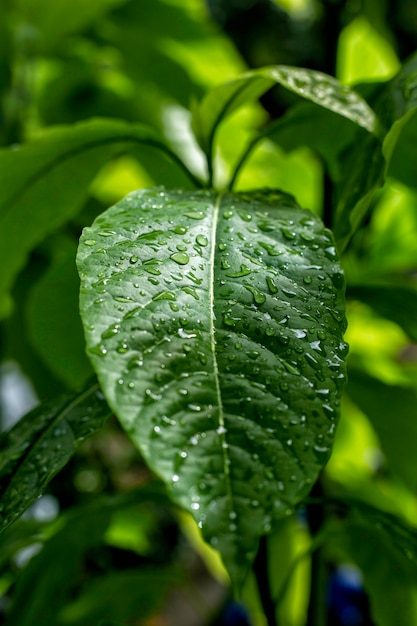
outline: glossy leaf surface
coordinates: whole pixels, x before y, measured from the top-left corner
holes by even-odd
[[[273,522],[291,512],[294,505],[305,495],[330,454],[344,374],[344,282],[330,233],[311,212],[299,209],[291,196],[275,191],[220,195],[210,191],[196,193],[156,189],[134,192],[96,219],[93,226],[84,230],[77,258],[81,279],[81,308],[89,354],[109,403],[152,468],[164,479],[174,500],[193,514],[208,541],[219,549],[235,583],[239,586],[255,553],[259,536],[270,531]]]
[[[115,156],[138,144],[148,144],[163,150],[168,150],[147,127],[111,120],[93,120],[69,127],[60,127],[44,131],[39,138],[23,146],[0,151],[0,168],[2,179],[0,194],[0,262],[2,269],[0,276],[0,317],[7,313],[10,306],[8,293],[14,278],[24,263],[28,252],[46,236],[63,224],[81,208],[90,184],[102,165]]]
[[[207,154],[211,154],[213,137],[219,124],[229,115],[239,107],[258,98],[275,84],[279,84],[303,98],[351,120],[371,133],[378,134],[378,122],[375,114],[366,102],[353,90],[347,87],[331,76],[316,71],[282,65],[267,67],[247,72],[238,78],[215,88],[208,93],[194,113],[194,127],[201,146]]]
[[[49,481],[62,469],[82,442],[101,428],[111,413],[96,382],[76,397],[67,397],[38,407],[24,417],[9,431],[0,437],[0,531],[7,527],[23,513],[25,509],[41,495]]]

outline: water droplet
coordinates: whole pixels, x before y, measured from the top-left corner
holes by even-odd
[[[178,225],[173,228],[173,232],[180,235],[186,234],[188,229],[187,227],[179,225]]]
[[[98,243],[94,240],[86,240],[84,243],[85,245],[90,246],[94,246]]]
[[[287,240],[294,240],[296,237],[296,233],[293,231],[287,228],[281,228],[281,231],[284,236]]]
[[[196,412],[200,412],[202,409],[202,407],[200,405],[191,403],[192,404],[188,404],[187,407],[190,411]]]
[[[240,267],[240,271],[236,272],[226,272],[226,276],[233,278],[243,277],[252,273],[252,269],[251,271],[244,263]]]
[[[208,245],[208,241],[207,237],[201,234],[199,235],[197,235],[196,240],[197,244],[203,247],[205,247]]]
[[[218,435],[226,434],[227,430],[224,426],[219,426],[216,431]]]
[[[129,303],[134,302],[134,299],[132,297],[128,296],[115,296],[114,299],[115,301],[125,303]]]
[[[170,258],[174,261],[180,265],[186,265],[189,261],[190,260],[188,254],[187,254],[183,252],[178,252],[171,255]]]
[[[245,285],[245,288],[252,293],[255,303],[259,304],[263,304],[266,300],[266,298],[265,294],[260,291],[255,287],[250,285]]]
[[[199,297],[195,289],[194,289],[190,287],[183,287],[182,290],[189,295],[191,295],[195,300],[199,300]]]
[[[233,211],[229,210],[225,211],[224,210],[223,217],[226,219],[230,219],[232,218],[234,214]]]
[[[220,251],[222,251],[226,250],[227,246],[227,244],[223,242],[222,242],[220,243],[219,243],[218,247]]]
[[[117,346],[116,350],[119,354],[123,354],[127,352],[128,352],[129,348],[128,344],[126,342],[122,342]]]
[[[266,278],[267,285],[269,290],[271,294],[276,294],[278,291],[278,289],[273,280],[268,276]]]
[[[158,294],[154,296],[153,296],[152,300],[156,301],[157,300],[169,300],[174,301],[176,300],[176,296],[174,292],[170,291],[163,291]]]
[[[171,479],[173,483],[177,483],[179,480],[179,476],[176,474],[174,474]]]
[[[189,211],[191,212],[186,212],[184,215],[192,219],[199,220],[203,219],[205,216],[204,212],[202,211]]]

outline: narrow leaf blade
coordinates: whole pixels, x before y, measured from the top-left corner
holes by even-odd
[[[43,492],[48,483],[65,465],[82,442],[87,438],[103,427],[111,413],[96,382],[76,397],[65,397],[59,400],[42,405],[25,416],[8,432],[2,435],[0,442],[0,532],[20,516],[28,506],[34,502]]]
[[[347,348],[341,339],[345,326],[343,297],[344,283],[330,233],[312,213],[299,209],[292,198],[280,192],[217,195],[214,191],[191,193],[155,189],[135,192],[97,218],[93,226],[84,230],[77,256],[81,280],[81,308],[89,354],[109,403],[150,465],[166,483],[174,500],[193,514],[208,541],[220,551],[236,585],[240,585],[255,554],[259,537],[269,531],[274,521],[286,515],[307,492],[330,453],[344,373],[343,358]]]

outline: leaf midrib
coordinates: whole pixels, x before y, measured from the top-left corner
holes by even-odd
[[[217,236],[217,229],[219,218],[220,205],[224,194],[218,194],[214,207],[212,222],[210,258],[209,263],[210,272],[209,281],[209,304],[210,324],[209,328],[210,346],[213,362],[213,370],[218,408],[218,420],[221,431],[218,435],[220,439],[223,459],[223,466],[226,491],[230,505],[229,514],[235,509],[231,504],[233,500],[233,494],[230,475],[230,469],[227,460],[227,451],[226,432],[224,416],[224,412],[221,395],[219,370],[217,361],[215,331],[215,319],[214,302],[215,298],[214,289],[214,266]]]

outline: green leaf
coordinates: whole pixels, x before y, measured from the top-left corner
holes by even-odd
[[[386,285],[354,285],[348,287],[347,297],[361,301],[371,307],[380,315],[398,324],[412,340],[417,342],[417,291],[414,287]]]
[[[378,626],[397,626],[400,615],[403,624],[415,624],[417,616],[417,529],[394,515],[377,509],[364,503],[355,502],[350,509],[348,517],[336,525],[331,536],[333,542],[341,552],[344,560],[353,561],[362,571],[365,588],[370,598],[372,616]],[[387,586],[389,580],[389,592]]]
[[[417,479],[415,457],[415,448],[417,437],[417,394],[414,389],[396,385],[389,385],[357,368],[349,368],[349,383],[347,389],[348,395],[369,419],[379,438],[382,450],[387,458],[389,468],[414,492],[417,487]]]
[[[86,384],[92,373],[91,365],[85,354],[85,342],[78,309],[79,279],[75,265],[76,245],[72,240],[61,243],[62,252],[32,288],[26,308],[26,315],[29,338],[35,349],[49,369],[70,387],[76,389]]]
[[[386,169],[385,176],[392,177],[414,189],[417,188],[417,184],[415,168],[415,162],[417,134],[417,107],[413,107],[401,118],[395,122],[385,138],[383,148],[384,154],[386,161]]]
[[[14,521],[41,495],[49,481],[62,469],[83,441],[103,427],[110,413],[97,382],[75,397],[65,397],[57,401],[46,403],[35,409],[24,417],[9,431],[0,437],[0,532]]]
[[[0,264],[2,268],[0,276],[0,318],[11,308],[8,294],[14,278],[25,262],[28,252],[48,234],[64,223],[80,209],[85,198],[89,185],[103,164],[111,158],[138,144],[151,145],[169,153],[168,149],[157,139],[152,131],[145,127],[113,120],[92,120],[69,127],[59,127],[44,131],[39,138],[26,145],[0,150],[0,170],[2,174],[2,183],[0,191]]]
[[[346,173],[337,189],[337,199],[334,226],[334,231],[339,250],[343,250],[347,245],[351,237],[355,233],[370,211],[377,194],[384,182],[384,174],[385,164],[380,140],[373,136],[368,136],[353,144],[345,155],[344,169]]]
[[[118,618],[123,609],[130,613],[135,607],[135,593],[130,600],[130,604],[125,606],[117,601],[118,594],[109,593],[100,599],[95,597],[97,587],[102,590],[107,587],[108,578],[105,576],[93,582],[90,569],[89,588],[80,594],[80,583],[84,582],[86,568],[81,567],[88,553],[93,554],[92,548],[98,548],[106,542],[106,533],[113,518],[116,513],[140,502],[145,506],[149,503],[167,505],[167,497],[159,485],[151,485],[121,495],[96,498],[92,503],[72,509],[63,515],[52,536],[45,541],[41,551],[31,559],[19,576],[14,589],[12,601],[7,611],[6,626],[30,626],[34,624],[45,626],[52,626],[75,623],[71,617],[79,616],[80,620],[77,624],[94,623],[101,617],[105,616]],[[145,608],[157,603],[161,596],[160,590],[156,587],[153,594],[147,587],[149,597]],[[169,572],[161,568],[160,573],[161,581],[167,583]],[[85,618],[90,613],[92,619],[88,622]],[[155,572],[151,571],[151,575],[155,583]],[[121,582],[117,579],[118,587],[120,592]],[[143,596],[137,589],[137,597]],[[113,615],[118,607],[119,615]],[[75,592],[78,597],[74,602]]]
[[[220,123],[229,115],[239,107],[258,98],[274,85],[279,84],[307,100],[313,102],[350,120],[372,133],[379,134],[379,125],[375,114],[366,102],[353,90],[343,85],[333,77],[313,70],[279,65],[259,69],[247,72],[234,80],[216,87],[208,93],[194,112],[193,126],[201,146],[207,155],[210,164],[213,151],[213,142],[215,133]]]
[[[277,191],[219,195],[211,191],[197,193],[156,189],[134,192],[95,220],[93,227],[85,229],[79,246],[78,263],[81,279],[81,308],[89,354],[109,403],[151,467],[165,481],[173,499],[194,515],[206,539],[219,550],[238,588],[255,554],[259,536],[268,532],[275,520],[283,518],[306,493],[330,454],[344,372],[344,283],[330,233],[311,212],[299,209],[292,197]]]
[[[352,121],[314,104],[301,104],[291,108],[285,115],[261,132],[261,136],[266,137],[277,143],[286,151],[290,151],[302,146],[307,146],[317,152],[323,159],[333,179],[338,179],[342,176],[344,169],[342,165],[340,155],[354,139],[357,127]]]

